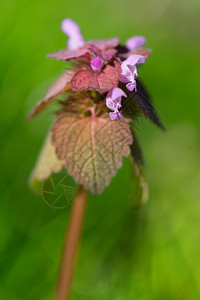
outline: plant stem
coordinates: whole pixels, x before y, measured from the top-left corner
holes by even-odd
[[[60,266],[57,283],[55,295],[55,300],[70,300],[70,294],[73,276],[76,257],[77,252],[81,236],[81,235],[86,207],[88,194],[83,187],[80,187],[74,199],[70,214],[70,217],[66,232]]]

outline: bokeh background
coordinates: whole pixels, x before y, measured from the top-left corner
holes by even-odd
[[[60,30],[60,21],[69,16],[78,22],[86,39],[120,36],[123,43],[131,35],[143,35],[147,37],[147,47],[154,49],[152,54],[140,71],[140,77],[148,88],[167,131],[163,133],[147,120],[140,120],[138,128],[138,133],[146,160],[150,189],[150,198],[146,205],[138,209],[133,209],[134,195],[131,191],[128,160],[124,159],[124,166],[101,196],[90,196],[73,287],[72,299],[118,300],[125,299],[155,300],[184,299],[200,299],[200,133],[200,102],[199,95],[200,73],[200,0],[154,0],[150,1],[114,0],[73,0],[37,0],[33,1],[17,0],[0,0],[0,103],[1,145],[0,150],[1,170],[0,187],[0,299],[9,300],[48,300],[53,298],[60,254],[70,206],[64,209],[57,209],[47,205],[42,198],[32,194],[27,184],[28,178],[53,117],[50,113],[51,109],[31,122],[27,123],[26,116],[31,107],[42,97],[46,88],[63,69],[65,63],[45,58],[46,54],[65,47],[66,37]]]

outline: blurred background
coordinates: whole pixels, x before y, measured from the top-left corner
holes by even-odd
[[[46,204],[42,198],[35,195],[29,189],[27,181],[49,127],[54,117],[50,113],[52,109],[28,123],[25,117],[30,109],[43,95],[47,87],[65,67],[65,63],[45,58],[46,54],[65,47],[67,37],[60,31],[60,21],[68,16],[79,23],[86,39],[119,36],[124,43],[131,35],[144,35],[147,39],[147,47],[154,49],[152,54],[140,71],[140,76],[151,94],[160,116],[167,129],[165,134],[147,120],[139,120],[138,132],[148,169],[150,195],[148,203],[139,209],[133,208],[135,194],[131,193],[128,158],[124,160],[124,166],[119,171],[109,187],[99,196],[90,196],[80,251],[73,286],[72,299],[118,300],[125,299],[153,300],[184,299],[200,299],[200,126],[199,112],[200,108],[199,90],[200,78],[200,0],[157,0],[147,1],[99,0],[95,1],[39,0],[32,1],[18,0],[1,0],[0,7],[0,100],[1,104],[0,119],[1,198],[0,205],[0,299],[9,300],[48,300],[53,298],[63,238],[70,208],[56,209]]]

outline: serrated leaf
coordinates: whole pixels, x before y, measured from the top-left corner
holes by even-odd
[[[72,79],[72,89],[77,90],[89,90],[87,89],[94,90],[99,90],[99,87],[97,78],[96,74],[89,70],[79,70]]]
[[[107,115],[102,117],[92,116],[81,118],[79,116],[66,113],[61,115],[54,123],[52,129],[52,142],[56,149],[57,157],[61,160],[65,160],[66,167],[69,174],[73,176],[78,183],[83,185],[85,189],[93,193],[101,193],[104,189],[110,183],[111,179],[122,165],[122,160],[123,156],[128,156],[130,152],[130,148],[129,146],[132,142],[132,137],[129,125],[125,120],[121,120],[111,121]]]
[[[71,79],[74,75],[74,71],[70,70],[60,75],[55,82],[51,85],[46,94],[44,98],[39,102],[36,105],[30,113],[29,112],[28,119],[32,119],[33,117],[37,115],[45,109],[55,97],[62,93],[69,88],[70,88],[70,83]]]
[[[108,92],[110,90],[115,87],[117,87],[121,72],[120,62],[116,61],[111,64],[107,64],[105,67],[99,74],[88,69],[89,70],[82,70],[78,71],[72,79],[71,82],[72,89],[77,90],[96,90],[102,93]]]
[[[121,75],[121,66],[119,62],[118,61],[114,61],[113,64],[108,64],[98,77],[98,81],[101,93],[107,92],[113,88],[118,86],[118,82]]]
[[[142,153],[139,143],[135,134],[132,127],[133,142],[131,146],[130,145],[131,153],[131,161],[134,166],[135,170],[136,179],[138,179],[138,182],[136,182],[137,186],[136,185],[137,193],[137,200],[135,204],[136,207],[140,206],[142,204],[146,203],[146,202],[148,199],[148,183],[147,181],[145,169],[143,156]]]
[[[53,58],[57,58],[55,59],[60,60],[67,61],[74,60],[82,58],[84,58],[84,56],[87,56],[90,52],[87,45],[84,45],[84,46],[78,49],[74,50],[66,50],[68,49],[61,50],[48,54],[48,57]]]
[[[40,153],[33,171],[31,174],[29,181],[30,186],[37,192],[41,192],[41,187],[42,181],[46,179],[53,173],[58,173],[62,168],[64,164],[64,161],[59,160],[56,155],[55,152],[55,148],[51,143],[51,137],[50,132],[47,137]]]

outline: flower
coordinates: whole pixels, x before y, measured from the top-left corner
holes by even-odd
[[[48,55],[49,56],[64,61],[73,61],[74,65],[71,70],[67,70],[66,74],[59,79],[59,82],[51,88],[51,93],[46,96],[36,107],[29,116],[32,117],[41,111],[55,98],[66,91],[72,94],[70,97],[74,98],[74,93],[81,92],[84,98],[84,93],[90,94],[94,90],[98,96],[98,101],[92,98],[92,102],[96,103],[96,111],[101,111],[102,105],[98,109],[98,105],[106,99],[107,107],[114,111],[109,114],[112,120],[120,119],[122,112],[118,110],[121,106],[121,97],[126,95],[123,90],[126,87],[129,92],[137,91],[136,82],[136,78],[138,77],[136,64],[143,64],[151,51],[147,49],[141,48],[146,43],[146,39],[141,36],[134,36],[128,39],[125,46],[120,45],[120,39],[116,37],[107,39],[85,41],[78,24],[71,19],[67,18],[61,22],[61,30],[68,36],[67,45],[67,49],[57,51]],[[65,103],[70,106],[70,101]]]
[[[116,118],[120,119],[121,117],[121,111],[117,110],[122,107],[121,102],[121,100],[122,96],[127,97],[127,96],[123,90],[117,87],[109,91],[106,98],[106,106],[110,109],[114,111],[115,112],[110,112],[109,115],[111,119],[111,120],[115,120]]]
[[[79,48],[85,44],[85,41],[83,36],[82,35],[80,28],[77,23],[72,20],[69,18],[65,19],[64,19],[61,24],[61,29],[69,38],[67,42],[67,49],[72,50],[78,49]]]
[[[99,58],[98,57],[94,58],[91,62],[91,67],[93,71],[97,71],[101,70],[101,69],[103,66],[103,61]]]
[[[122,62],[121,67],[122,72],[121,75],[120,81],[127,83],[126,86],[126,87],[129,91],[133,91],[135,88],[135,91],[137,91],[136,84],[136,80],[135,80],[138,76],[136,64],[143,64],[145,61],[145,57],[140,55],[131,55],[129,58]]]
[[[134,36],[130,38],[129,38],[126,43],[126,47],[128,50],[132,50],[142,47],[146,44],[146,38],[142,36]]]

